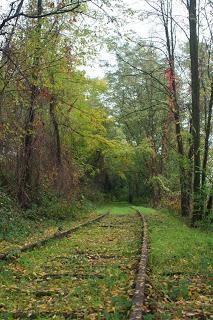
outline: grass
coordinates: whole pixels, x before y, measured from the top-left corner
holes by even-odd
[[[24,245],[31,243],[44,238],[48,238],[59,230],[67,230],[76,226],[88,220],[95,218],[97,215],[97,213],[93,211],[93,212],[82,214],[77,217],[76,216],[68,219],[60,220],[47,220],[40,222],[32,222],[30,226],[27,231],[22,233],[18,233],[18,238],[15,233],[8,239],[0,239],[0,253],[11,251],[12,252],[17,249],[17,250]],[[24,219],[23,222],[27,222]],[[26,224],[25,227],[26,229]]]
[[[164,210],[158,211],[150,208],[138,207],[142,213],[146,216],[149,228],[150,246],[150,256],[149,260],[150,276],[150,282],[147,288],[147,293],[148,297],[145,308],[147,314],[144,320],[153,319],[209,319],[213,318],[213,304],[212,295],[213,285],[212,281],[213,277],[213,237],[211,232],[207,232],[197,229],[192,229],[186,226],[179,216]]]
[[[52,319],[54,314],[57,319],[64,319],[62,314],[69,313],[71,319],[118,319],[127,319],[130,307],[136,270],[140,253],[141,225],[139,217],[132,211],[120,207],[115,209],[113,213],[99,222],[75,233],[69,238],[51,242],[48,246],[24,254],[18,259],[9,263],[1,263],[1,281],[0,296],[1,316],[13,319],[13,314],[19,311],[26,312],[20,317],[25,320],[25,315],[36,312],[35,319]],[[99,214],[103,212],[106,208],[100,208]],[[45,311],[50,314],[44,315]]]
[[[65,230],[73,227],[82,222],[95,216],[94,207],[89,204],[79,202],[77,206],[70,204],[66,201],[60,201],[56,197],[52,203],[50,199],[46,200],[41,207],[34,206],[32,209],[26,211],[22,211],[16,202],[10,198],[10,196],[0,190],[0,254],[12,250],[17,249],[21,246],[35,241],[39,239],[48,237],[58,231],[58,229]]]
[[[135,211],[128,203],[124,202],[111,202],[113,203],[108,203],[104,205],[98,207],[97,211],[100,213],[103,213],[109,211],[114,214],[121,214],[122,211],[122,214],[127,214],[135,212]]]
[[[52,241],[45,247],[23,254],[19,258],[8,263],[2,262],[0,266],[0,318],[7,319],[13,319],[13,314],[18,311],[26,312],[20,318],[25,320],[25,314],[32,313],[35,319],[58,319],[64,319],[63,313],[70,315],[70,319],[94,319],[117,320],[128,319],[138,262],[140,255],[141,223],[139,217],[134,214],[134,210],[126,203],[111,203],[98,208],[97,213],[101,214],[107,211],[112,212],[107,218],[75,233],[69,238],[58,241]],[[187,227],[179,216],[164,210],[158,210],[137,206],[140,211],[145,215],[148,223],[150,248],[149,261],[149,280],[146,286],[146,300],[144,308],[145,315],[144,320],[163,320],[213,319],[212,281],[213,277],[213,233]],[[65,227],[80,223],[78,219],[74,221],[67,221]]]

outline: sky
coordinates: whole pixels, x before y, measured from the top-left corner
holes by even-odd
[[[161,24],[159,19],[155,16],[151,16],[148,18],[136,18],[152,9],[145,0],[134,0],[136,1],[128,0],[123,0],[126,6],[137,11],[137,13],[135,17],[116,30],[123,35],[132,31],[134,33],[140,38],[146,40],[155,37],[163,37],[164,31]],[[100,52],[96,60],[92,62],[92,66],[85,67],[87,74],[91,77],[104,77],[104,68],[99,66],[107,62],[113,63],[115,61],[115,57],[109,53],[103,48]],[[181,0],[173,0],[174,10],[174,16],[176,20],[180,23],[185,23],[187,18],[186,13],[185,7],[181,4]],[[178,30],[178,35],[179,41],[185,41],[186,39],[185,34],[180,30]],[[113,29],[117,29],[117,25],[111,25],[112,32],[113,34]],[[130,41],[123,36],[123,40]],[[149,2],[153,5],[155,0]],[[133,37],[133,43],[134,41],[134,35]]]
[[[163,38],[163,32],[162,25],[157,17],[153,15],[145,18],[144,13],[153,10],[147,3],[147,1],[150,2],[150,6],[154,5],[160,1],[155,0],[122,0],[127,7],[137,11],[137,14],[132,18],[131,18],[122,25],[121,23],[118,28],[117,23],[107,23],[107,27],[110,33],[114,34],[118,33],[122,35],[121,38],[127,32],[130,33],[130,31],[136,33],[139,38],[143,39],[147,39],[152,37],[156,37]],[[104,46],[100,49],[96,58],[91,61],[87,67],[82,67],[86,72],[89,77],[97,77],[101,78],[104,77],[104,68],[100,66],[107,62],[111,63],[115,62],[115,56],[109,53]],[[174,14],[174,18],[183,28],[187,20],[187,12],[182,0],[173,0]],[[113,6],[113,4],[119,2],[116,0],[111,0],[112,5],[108,15],[117,17],[122,13],[118,11]],[[179,43],[186,40],[185,34],[181,29],[177,27],[177,39]],[[4,11],[8,4],[12,2],[11,0],[0,0],[0,4],[3,10]],[[144,18],[139,18],[142,14]],[[201,0],[201,2],[205,2],[205,0]]]

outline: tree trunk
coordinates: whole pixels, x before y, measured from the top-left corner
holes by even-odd
[[[194,166],[193,197],[193,202],[192,225],[202,218],[201,207],[201,201],[200,178],[201,169],[200,162],[200,87],[199,80],[198,57],[198,47],[197,24],[197,5],[196,0],[190,0],[188,8],[189,14],[190,40],[189,38],[190,51],[191,71],[191,85],[192,107],[192,130],[193,144]]]
[[[208,200],[207,205],[207,212],[210,213],[212,211],[213,207],[213,184],[212,187],[211,193]]]
[[[18,196],[20,203],[22,207],[26,208],[30,207],[32,201],[33,177],[33,148],[34,134],[33,130],[34,128],[35,112],[37,100],[38,93],[38,89],[37,85],[40,54],[40,44],[39,42],[41,34],[41,18],[38,18],[37,27],[37,31],[38,45],[35,52],[34,56],[34,60],[32,70],[32,77],[35,84],[32,85],[31,90],[30,104],[27,113],[28,113],[26,121],[25,130],[24,144],[23,149],[22,163],[20,164],[21,168],[21,172],[20,176]],[[42,0],[38,0],[37,5],[37,11],[38,15],[42,15]]]
[[[133,204],[134,198],[134,187],[132,178],[130,176],[128,183],[128,202],[131,204]]]
[[[212,113],[213,103],[213,82],[212,80],[211,87],[211,94],[209,104],[208,114],[207,119],[206,132],[205,139],[204,154],[202,168],[202,187],[206,186],[205,185],[206,179],[206,171],[208,159],[209,149],[209,141],[211,130]]]
[[[168,107],[174,119],[176,139],[177,145],[177,150],[180,158],[179,162],[180,178],[181,204],[181,212],[182,216],[189,216],[190,212],[190,186],[188,168],[185,168],[184,164],[184,160],[185,156],[181,128],[180,109],[178,102],[177,95],[176,81],[175,76],[174,51],[173,28],[172,7],[171,4],[169,8],[169,2],[166,3],[167,7],[165,8],[165,3],[161,0],[161,11],[163,22],[166,40],[166,44],[168,56],[168,60],[169,68],[167,69],[168,73],[168,87],[171,93],[168,103]]]
[[[53,126],[55,150],[56,150],[55,154],[56,158],[56,163],[58,168],[60,168],[62,163],[61,156],[61,147],[60,136],[58,124],[55,112],[56,104],[56,99],[57,98],[53,97],[50,103],[50,107],[49,109],[51,121]]]

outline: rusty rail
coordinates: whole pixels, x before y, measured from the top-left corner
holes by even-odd
[[[7,260],[12,257],[17,256],[19,256],[19,254],[45,245],[46,244],[51,240],[64,238],[64,237],[68,236],[74,232],[77,231],[82,228],[98,221],[102,219],[110,213],[108,212],[106,213],[101,215],[97,217],[70,229],[65,231],[55,233],[49,237],[23,246],[24,247],[17,248],[4,253],[0,253],[0,260]]]
[[[139,215],[140,215],[143,225],[143,235],[141,253],[141,258],[139,263],[139,267],[136,281],[136,285],[134,294],[133,299],[132,307],[130,315],[129,320],[142,320],[143,318],[143,307],[145,296],[145,290],[146,272],[148,257],[148,230],[147,223],[145,218],[140,211],[136,210]]]

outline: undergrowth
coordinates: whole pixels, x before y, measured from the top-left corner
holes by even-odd
[[[7,194],[1,190],[0,193],[0,252],[6,251],[15,245],[30,241],[57,231],[57,229],[67,229],[68,227],[72,227],[72,222],[83,219],[87,216],[88,212],[94,211],[94,205],[85,199],[75,200],[71,202],[64,199],[60,199],[56,195],[50,194],[44,194],[39,205],[33,204],[31,208],[25,211],[21,209],[16,201]]]

